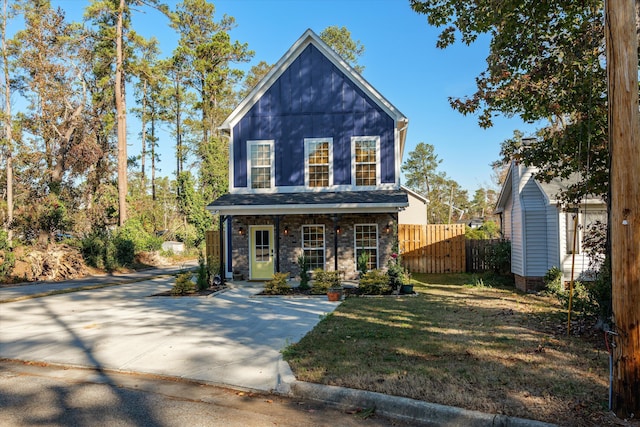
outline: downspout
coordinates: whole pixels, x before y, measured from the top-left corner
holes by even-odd
[[[276,272],[279,273],[280,271],[280,217],[281,216],[277,215],[274,217],[275,221],[275,256]]]
[[[225,272],[224,274],[225,268],[224,255],[226,251],[224,244],[224,227],[223,225],[228,216],[219,215],[219,230],[220,248],[219,259],[220,263],[219,270],[219,274],[222,285],[225,283]]]
[[[338,272],[338,238],[339,232],[338,219],[338,215],[334,215],[333,217],[334,227],[334,270]]]

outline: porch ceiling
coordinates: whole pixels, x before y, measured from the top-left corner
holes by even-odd
[[[207,206],[207,210],[224,215],[251,215],[302,214],[360,213],[381,213],[396,212],[408,206],[408,197],[405,191],[399,190],[379,190],[375,191],[314,192],[257,194],[225,194]]]

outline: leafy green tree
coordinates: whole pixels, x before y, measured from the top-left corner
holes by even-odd
[[[320,38],[334,50],[352,67],[360,74],[364,71],[364,66],[358,64],[359,57],[363,55],[365,48],[360,42],[359,40],[352,40],[351,33],[346,27],[329,26],[320,33]]]
[[[538,177],[547,181],[555,177],[567,177],[574,173],[579,174],[579,183],[568,188],[564,195],[567,201],[578,201],[587,193],[606,196],[608,182],[607,123],[604,57],[603,3],[595,0],[576,2],[541,2],[534,0],[495,2],[487,0],[438,0],[432,1],[410,0],[413,10],[426,16],[429,24],[443,28],[437,43],[438,47],[445,48],[453,44],[458,37],[466,44],[472,43],[482,34],[487,34],[491,40],[486,69],[476,79],[477,92],[467,97],[449,99],[452,107],[464,114],[479,114],[479,126],[490,127],[495,114],[518,115],[527,122],[542,122],[547,124],[530,144],[523,148],[521,138],[516,137],[503,143],[502,153],[505,160],[515,158],[527,165],[537,166],[540,170]]]
[[[60,195],[65,179],[70,186],[70,180],[82,175],[91,164],[96,151],[89,141],[83,139],[84,112],[87,100],[87,93],[81,56],[80,35],[76,26],[66,23],[62,11],[50,9],[48,2],[25,2],[23,9],[25,29],[16,34],[15,40],[19,47],[16,79],[21,93],[28,101],[27,113],[22,116],[22,127],[30,136],[27,146],[22,147],[25,151],[30,150],[31,168],[38,168],[37,174],[45,178],[31,182],[42,182],[41,193],[50,192]]]
[[[467,208],[467,193],[456,182],[448,177],[444,171],[438,171],[438,167],[442,161],[435,152],[434,145],[421,142],[408,154],[408,158],[402,166],[407,186],[421,194],[425,195],[429,200],[427,207],[427,221],[434,223],[444,223],[455,221],[460,218],[462,214]]]
[[[257,65],[252,66],[242,82],[241,88],[239,92],[239,96],[240,100],[245,98],[253,89],[269,72],[272,69],[273,65],[268,63],[264,61],[260,61]]]

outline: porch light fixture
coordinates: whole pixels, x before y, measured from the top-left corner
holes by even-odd
[[[388,234],[390,233],[391,229],[391,228],[390,224],[387,224],[384,229],[385,233]]]
[[[283,233],[285,236],[289,234],[289,230],[288,226],[285,226],[283,232]]]
[[[335,230],[337,234],[340,234],[341,232],[341,228],[338,224],[338,226],[336,226]]]
[[[238,231],[239,235],[241,235],[241,236],[245,234],[245,231],[243,227],[240,227]]]

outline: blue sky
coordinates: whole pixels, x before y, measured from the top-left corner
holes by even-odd
[[[486,130],[479,127],[475,116],[464,116],[450,108],[447,98],[474,94],[475,77],[485,69],[488,50],[488,38],[481,40],[470,46],[459,44],[444,50],[434,48],[440,30],[429,26],[424,16],[413,12],[407,0],[215,0],[217,21],[225,14],[235,17],[237,26],[231,33],[232,39],[248,44],[256,54],[249,64],[241,64],[238,68],[247,69],[263,60],[274,64],[309,27],[318,34],[330,25],[348,27],[353,38],[365,46],[365,52],[358,62],[365,67],[363,76],[410,120],[404,158],[421,142],[432,144],[442,162],[439,168],[469,191],[470,198],[479,186],[491,185],[491,169],[489,164],[499,157],[500,143],[513,135],[515,129],[521,130],[528,134],[535,131],[535,127],[524,123],[517,118],[496,117],[493,128]],[[164,16],[147,8],[134,13],[134,28],[145,37],[154,36],[159,39],[162,55],[170,55],[177,42],[177,37]],[[63,6],[70,20],[80,20],[88,0],[54,0],[51,4]],[[168,135],[160,142],[163,152],[162,175],[173,174],[174,143]],[[140,124],[130,119],[128,133],[131,146],[129,154],[139,151],[136,142]],[[178,1],[165,1],[173,8]]]

